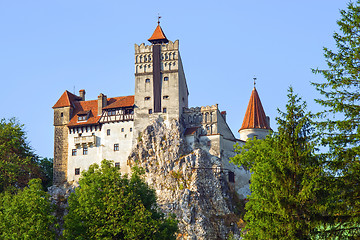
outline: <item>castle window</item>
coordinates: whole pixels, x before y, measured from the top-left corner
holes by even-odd
[[[78,121],[86,121],[86,115],[80,115],[82,116],[78,116]]]
[[[150,97],[145,97],[144,99],[145,101],[150,100]]]
[[[150,79],[148,77],[145,81],[146,83],[150,83]]]
[[[119,151],[119,144],[114,144],[114,151]]]
[[[121,132],[124,132],[124,128],[121,128]]]
[[[149,109],[149,114],[152,114],[152,109]]]
[[[115,162],[115,168],[120,169],[120,162]]]
[[[77,150],[76,149],[72,149],[72,156],[76,156],[77,154]]]
[[[80,168],[75,168],[75,175],[80,175]]]
[[[88,153],[88,147],[84,147],[83,150],[83,155],[87,155]]]
[[[185,102],[184,96],[182,99],[183,102]]]
[[[126,135],[125,133],[124,138],[127,138],[127,134]]]
[[[107,136],[111,135],[110,134],[110,129],[107,129]]]
[[[130,132],[132,132],[132,128],[130,128]]]
[[[163,99],[169,99],[169,97],[170,96],[167,95],[163,96]]]
[[[63,112],[61,112],[61,117],[63,117]]]
[[[164,77],[164,81],[168,81],[170,79],[168,77]]]
[[[167,108],[163,108],[163,113],[167,113]]]

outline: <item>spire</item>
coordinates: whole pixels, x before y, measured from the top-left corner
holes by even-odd
[[[270,129],[269,123],[268,122],[264,111],[258,94],[255,85],[251,94],[250,98],[246,112],[243,122],[242,126],[239,131],[245,129]]]
[[[161,27],[160,26],[160,20],[161,16],[158,16],[158,24],[155,30],[152,35],[152,36],[147,40],[153,44],[162,43],[168,43],[168,40],[165,35]]]

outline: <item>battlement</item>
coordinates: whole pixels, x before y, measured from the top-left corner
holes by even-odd
[[[145,43],[141,43],[140,45],[136,44],[135,45],[135,55],[138,54],[143,54],[152,53],[152,47],[154,45],[145,45]],[[161,47],[161,51],[178,51],[179,49],[179,40],[177,40],[174,42],[170,41],[166,44],[162,44]]]

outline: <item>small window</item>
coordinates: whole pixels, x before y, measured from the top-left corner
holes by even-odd
[[[121,128],[121,132],[124,132],[124,128]]]
[[[145,97],[144,100],[146,101],[150,100],[150,97]]]
[[[163,113],[167,113],[167,108],[163,108]]]
[[[92,133],[92,136],[95,136],[95,133]]]
[[[81,115],[83,116],[78,116],[78,121],[85,121],[86,119],[86,115]]]
[[[168,77],[164,77],[164,81],[168,81],[170,79]]]
[[[120,169],[120,162],[115,162],[115,168]]]
[[[163,99],[169,99],[169,97],[170,96],[167,95],[163,96]]]
[[[63,112],[61,112],[61,117],[63,117]]]
[[[80,175],[80,168],[75,168],[75,175]]]
[[[114,151],[119,151],[119,144],[114,144]]]
[[[149,114],[152,114],[152,109],[149,109]]]
[[[77,154],[77,149],[72,149],[72,156],[76,156]]]
[[[183,102],[185,102],[184,96],[182,99]]]
[[[127,134],[126,135],[125,133],[124,138],[127,138]]]
[[[87,155],[88,153],[88,147],[84,147],[83,150],[83,155]]]
[[[78,136],[81,137],[82,135],[82,133],[78,133]]]
[[[110,129],[107,129],[107,134],[109,137],[110,133]]]
[[[132,132],[132,128],[130,128],[130,132]]]
[[[150,83],[150,79],[148,77],[145,81],[146,83]]]

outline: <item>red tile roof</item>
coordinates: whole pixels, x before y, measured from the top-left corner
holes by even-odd
[[[159,26],[161,25],[158,25],[155,30],[151,37],[147,40],[149,41],[152,42],[150,41],[159,40],[163,40],[168,41],[161,27]]]
[[[130,95],[132,96],[126,96],[114,98],[112,98],[116,101],[108,100],[108,105],[102,109],[118,108],[122,107],[126,107],[133,106],[134,104],[134,95]]]
[[[61,96],[54,106],[53,105],[53,109],[56,108],[72,106],[73,105],[72,103],[78,100],[81,100],[81,98],[67,91],[65,91]]]
[[[263,108],[258,94],[256,88],[254,88],[251,94],[251,95],[246,112],[243,122],[243,123],[239,131],[243,129],[271,129],[267,121],[265,113]]]
[[[74,107],[74,109],[72,115],[73,116],[70,120],[68,124],[68,126],[76,126],[91,125],[98,124],[98,122],[101,116],[102,115],[98,116],[98,100],[91,100],[87,101],[75,101],[72,103]],[[108,103],[109,105],[102,109],[112,108],[125,107],[134,105],[134,96],[132,95],[130,96],[117,97],[111,98],[107,98]],[[84,121],[78,122],[78,116],[86,112],[90,112],[87,121]]]

